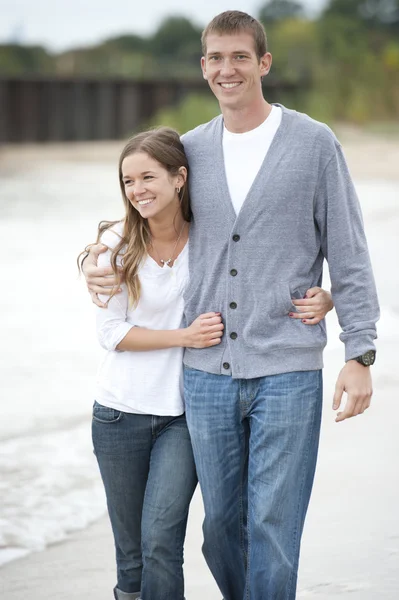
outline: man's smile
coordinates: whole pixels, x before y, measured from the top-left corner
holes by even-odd
[[[242,82],[238,81],[240,82],[236,82],[226,83],[220,82],[219,85],[224,89],[231,89],[236,87],[240,85],[241,85]]]

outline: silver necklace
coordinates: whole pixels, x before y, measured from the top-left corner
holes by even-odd
[[[173,262],[176,249],[178,244],[180,240],[184,229],[186,225],[186,222],[184,222],[179,234],[177,238],[171,254],[170,258],[166,260],[160,258],[160,256],[154,243],[154,239],[151,235],[151,244],[155,251],[159,261],[162,265],[163,266],[169,266]]]

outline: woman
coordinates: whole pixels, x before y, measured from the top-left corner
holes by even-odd
[[[116,599],[179,600],[184,599],[183,548],[189,505],[197,482],[189,435],[185,421],[182,391],[182,356],[184,347],[204,348],[220,343],[223,327],[221,313],[211,312],[201,315],[187,328],[180,327],[183,314],[183,293],[188,280],[188,244],[190,213],[187,183],[188,165],[178,133],[168,128],[162,128],[134,136],[125,146],[119,161],[119,177],[126,217],[120,222],[100,224],[98,240],[109,248],[99,259],[99,266],[112,266],[119,274],[120,294],[113,290],[111,296],[101,295],[100,300],[107,303],[107,310],[97,309],[97,329],[100,342],[107,352],[99,371],[93,415],[93,443],[106,493],[108,508],[116,546],[117,582],[114,592]],[[313,300],[293,300],[293,304],[302,303],[314,318],[303,322],[318,322],[332,306],[330,295],[318,288],[308,291]],[[301,317],[301,313],[292,312],[292,318]]]

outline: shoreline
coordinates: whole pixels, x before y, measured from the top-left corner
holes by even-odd
[[[365,129],[338,123],[333,129],[342,144],[352,177],[363,181],[381,179],[399,181],[399,137],[395,133],[390,136],[385,136],[381,133],[373,133]],[[33,167],[44,161],[53,162],[61,162],[114,163],[116,168],[119,154],[124,144],[124,139],[113,141],[97,141],[32,144],[8,144],[0,146],[0,173],[16,172],[22,159],[28,161],[28,167]]]

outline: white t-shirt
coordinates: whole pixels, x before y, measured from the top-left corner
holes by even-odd
[[[254,129],[243,133],[233,133],[229,131],[224,127],[223,136],[223,147],[225,171],[230,195],[236,214],[238,214],[263,162],[281,122],[282,116],[282,110],[279,106],[272,105],[271,111],[268,117],[261,125]]]
[[[160,330],[177,329],[181,326],[184,305],[183,294],[188,281],[188,242],[172,266],[161,267],[148,255],[138,272],[142,289],[138,305],[134,308],[129,308],[126,284],[121,286],[122,292],[112,298],[106,309],[97,308],[97,333],[100,343],[107,351],[98,371],[96,395],[95,399],[101,404],[125,412],[150,414],[155,415],[176,416],[184,413],[182,377],[183,348],[173,348],[143,352],[114,350],[132,327],[137,326]],[[118,224],[104,233],[101,241],[111,249],[120,241],[117,232],[122,233],[122,224]],[[109,266],[111,250],[99,256],[98,266]],[[107,300],[107,296],[100,296],[101,300]]]

